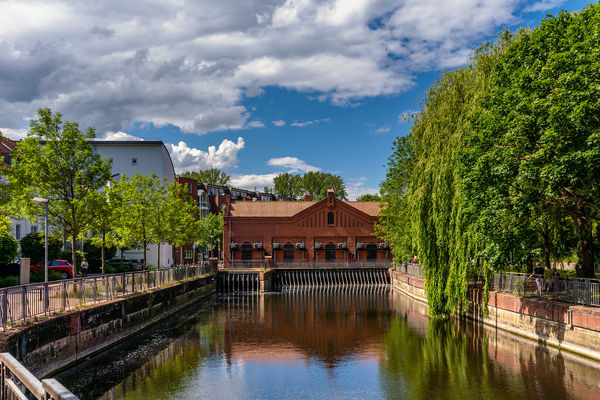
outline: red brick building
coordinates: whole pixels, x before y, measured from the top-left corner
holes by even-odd
[[[234,265],[241,261],[257,261],[272,258],[274,264],[286,262],[320,262],[333,261],[344,262],[358,260],[383,263],[392,258],[387,244],[373,236],[374,227],[380,207],[378,202],[345,202],[336,198],[330,189],[327,198],[320,201],[231,202],[224,215],[224,266]]]

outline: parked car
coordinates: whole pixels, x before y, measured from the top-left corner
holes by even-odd
[[[49,261],[48,266],[48,272],[56,272],[60,274],[64,280],[68,278],[73,278],[73,267],[70,263],[65,260],[52,260],[54,261]],[[44,261],[42,261],[30,266],[30,271],[40,270],[44,270]]]

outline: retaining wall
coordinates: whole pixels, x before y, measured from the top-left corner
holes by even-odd
[[[464,316],[483,322],[487,325],[523,336],[554,347],[576,353],[593,359],[600,360],[600,308],[588,307],[554,301],[523,297],[507,293],[490,291],[488,305],[488,316],[484,317],[482,307],[483,292],[481,288],[475,287],[469,287],[470,310]],[[391,271],[393,287],[418,300],[427,302],[425,284],[424,279],[401,273],[396,271]]]
[[[215,291],[214,276],[210,276],[188,280],[178,284],[106,303],[90,308],[66,313],[32,325],[14,333],[7,332],[0,339],[0,352],[10,352],[37,377],[42,377],[71,365],[79,360],[100,352],[190,305],[195,301]]]

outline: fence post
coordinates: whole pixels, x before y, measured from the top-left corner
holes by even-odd
[[[3,289],[2,305],[1,303],[2,311],[2,326],[6,326],[8,313],[8,293],[7,289]]]
[[[122,274],[121,276],[122,286],[122,290],[124,296],[126,293],[126,287],[125,278],[125,274]]]
[[[48,282],[44,282],[43,288],[44,292],[44,297],[43,295],[44,301],[44,314],[48,314],[49,312],[49,291]]]
[[[26,320],[27,316],[27,286],[22,286],[22,311],[21,309],[22,315],[22,319],[25,320]]]

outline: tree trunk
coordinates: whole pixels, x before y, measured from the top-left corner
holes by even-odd
[[[594,262],[594,247],[591,222],[587,216],[580,214],[579,215],[572,217],[575,223],[579,237],[579,262],[577,268],[577,276],[584,277],[593,278],[595,273]]]
[[[543,237],[544,249],[544,261],[545,267],[549,269],[551,268],[550,263],[550,243],[549,234],[548,221],[548,217],[546,217],[544,221],[543,230],[543,234],[542,232]]]
[[[105,230],[102,230],[102,238],[101,257],[101,271],[104,276],[105,272]]]
[[[78,274],[77,266],[76,249],[76,237],[74,233],[72,236],[71,242],[72,246],[72,256],[73,274],[73,278],[75,278]]]
[[[183,246],[180,246],[180,265],[183,265]]]
[[[144,271],[146,268],[146,249],[147,243],[144,239],[143,244],[143,261]]]

